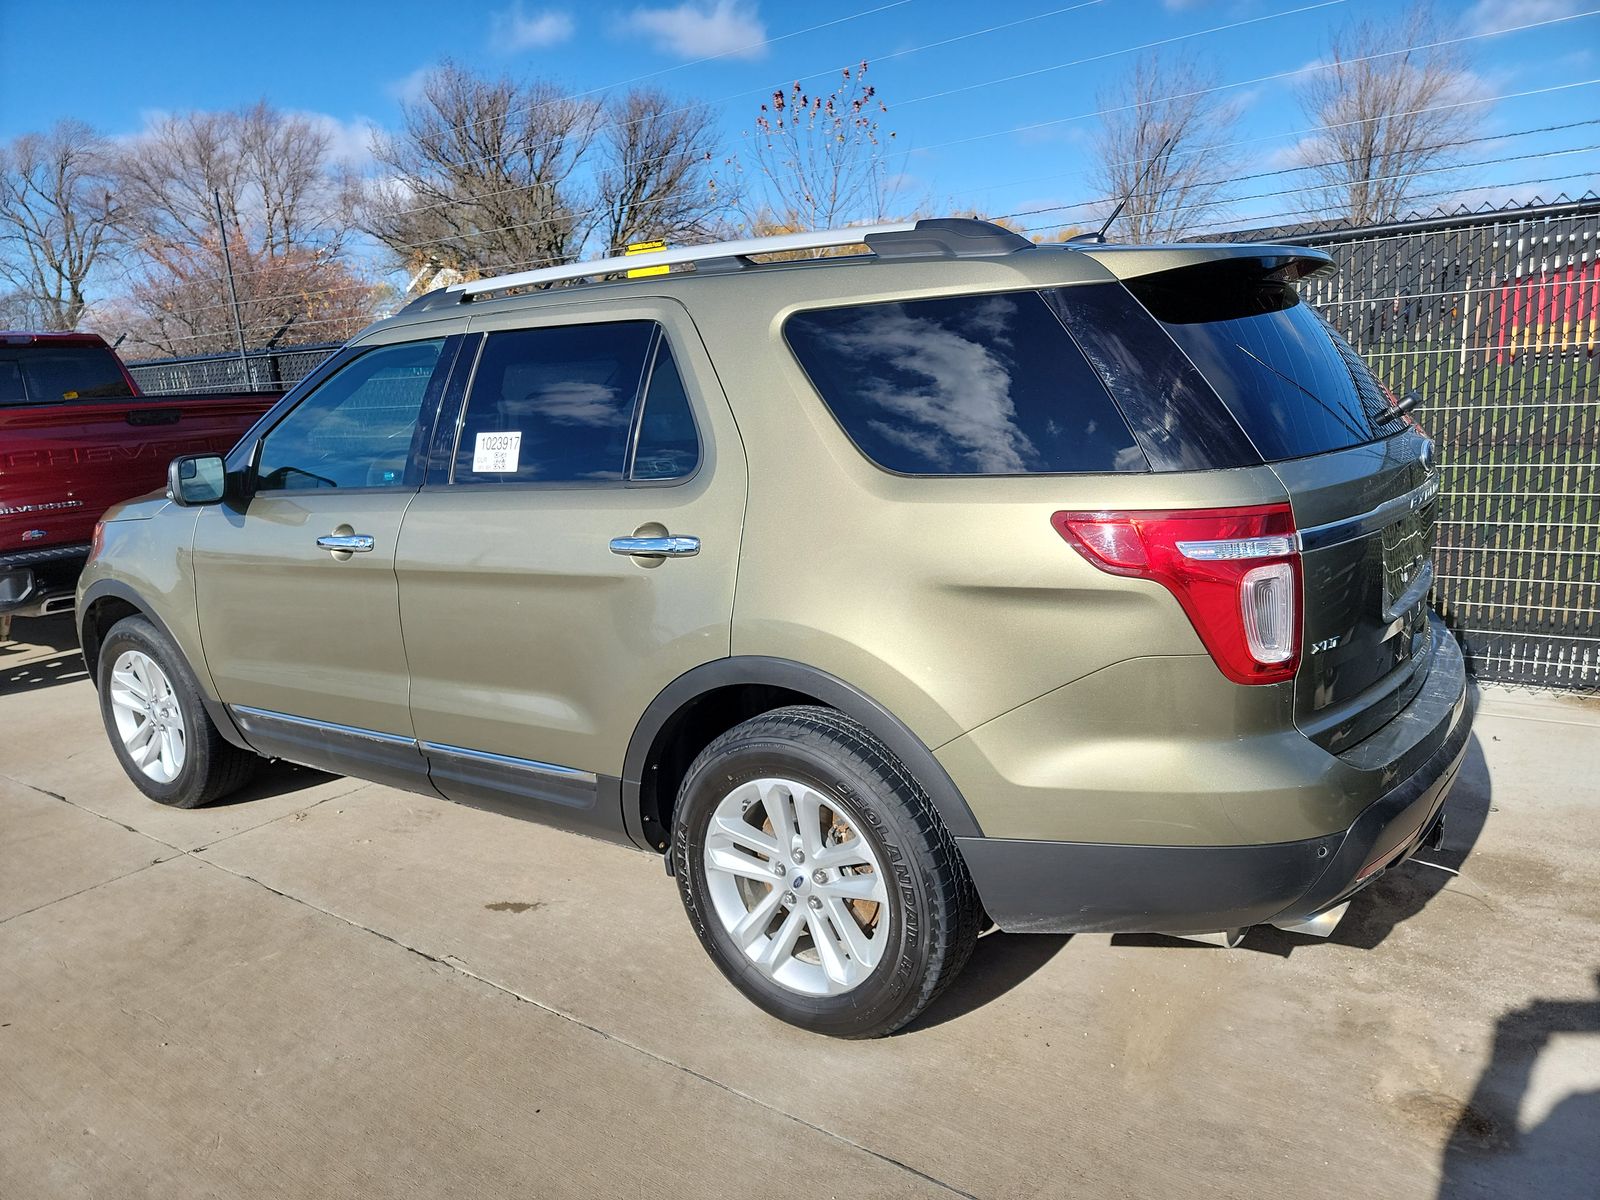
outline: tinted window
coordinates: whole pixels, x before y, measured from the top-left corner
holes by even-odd
[[[605,481],[623,479],[634,408],[655,329],[654,322],[639,321],[499,332],[487,336],[473,379],[457,444],[453,480],[458,483]]]
[[[660,342],[647,387],[631,477],[640,480],[681,478],[694,472],[699,456],[698,437],[684,385],[667,341],[663,338]]]
[[[258,465],[258,490],[303,489],[325,487],[385,487],[406,485],[414,443],[418,437],[419,413],[444,341],[440,339],[375,348],[360,355],[323,382],[266,435]]]
[[[1065,473],[1146,470],[1147,464],[1117,408],[1067,332],[1037,292],[1021,292],[880,304],[797,313],[784,326],[788,342],[837,420],[866,457],[888,470],[915,475]]]
[[[25,399],[33,403],[127,398],[133,395],[113,353],[105,346],[39,345],[7,348],[5,359],[0,362],[0,402],[19,402]]]
[[[1314,311],[1300,302],[1293,284],[1263,276],[1254,260],[1234,260],[1169,271],[1128,281],[1127,287],[1165,328],[1210,383],[1266,460],[1280,460],[1335,450],[1370,441],[1401,427],[1378,420],[1388,400],[1361,362]]]

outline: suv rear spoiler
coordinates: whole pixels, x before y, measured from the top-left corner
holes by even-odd
[[[1338,267],[1325,251],[1308,247],[1280,245],[1246,245],[1222,243],[1197,243],[1193,244],[1153,246],[1080,244],[1073,248],[1098,262],[1119,279],[1124,280],[1224,260],[1253,260],[1258,263],[1261,274],[1290,282],[1334,272]]]

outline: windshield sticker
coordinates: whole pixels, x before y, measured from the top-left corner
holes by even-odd
[[[506,432],[481,432],[476,435],[472,468],[474,473],[503,473],[516,472],[519,466],[521,431]]]

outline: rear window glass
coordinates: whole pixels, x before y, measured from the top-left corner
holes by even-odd
[[[1147,463],[1116,406],[1066,330],[1037,292],[1018,292],[863,305],[796,313],[784,326],[788,343],[839,424],[865,456],[886,470],[912,475],[1006,475],[1147,470]]]
[[[1262,276],[1255,260],[1234,260],[1188,267],[1127,281],[1127,288],[1164,327],[1213,387],[1266,461],[1274,461],[1334,451],[1377,439],[1401,427],[1380,419],[1390,401],[1358,357],[1309,306],[1301,303],[1293,284]]]
[[[38,403],[126,398],[133,395],[113,353],[105,346],[35,345],[0,349],[0,403]]]

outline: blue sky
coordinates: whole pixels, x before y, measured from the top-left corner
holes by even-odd
[[[117,136],[135,135],[153,112],[240,106],[261,99],[326,120],[344,154],[359,165],[368,128],[397,122],[400,102],[421,71],[447,55],[482,71],[546,76],[586,94],[637,79],[713,103],[731,148],[750,125],[764,93],[785,82],[830,83],[842,65],[865,57],[885,102],[909,196],[941,209],[975,207],[994,214],[1030,211],[1021,223],[1039,228],[1082,213],[1030,213],[1089,198],[1085,154],[1098,99],[1143,44],[1168,38],[1212,64],[1244,110],[1237,132],[1251,172],[1279,169],[1306,121],[1293,104],[1292,80],[1263,78],[1313,64],[1323,52],[1330,27],[1358,17],[1389,18],[1401,7],[1392,0],[1025,0],[997,6],[961,0],[842,0],[810,6],[763,0],[453,0],[276,0],[261,4],[147,0],[137,6],[88,0],[64,4],[0,0],[0,140],[74,116]],[[1472,148],[1475,158],[1545,155],[1491,166],[1439,181],[1440,199],[1525,198],[1600,186],[1600,151],[1566,152],[1600,144],[1600,123],[1539,135],[1509,136],[1536,127],[1600,118],[1600,82],[1600,65],[1600,11],[1560,23],[1466,42],[1478,95],[1497,96],[1556,88],[1485,105],[1487,133],[1507,136]],[[1600,0],[1485,0],[1438,6],[1467,35],[1600,9]],[[1262,213],[1295,207],[1278,197],[1240,211]],[[1252,190],[1275,191],[1291,180],[1264,179]]]

